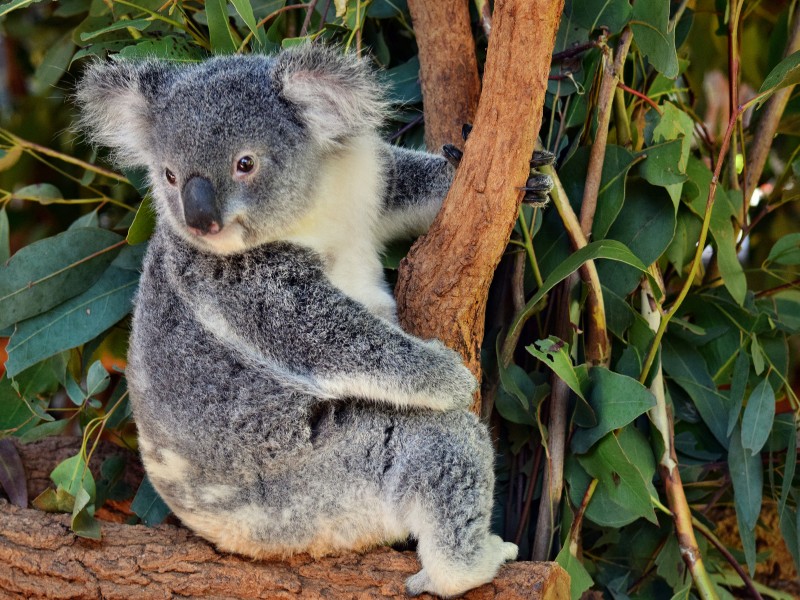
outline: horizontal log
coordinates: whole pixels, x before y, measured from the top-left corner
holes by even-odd
[[[102,523],[102,541],[79,538],[69,528],[70,517],[17,507],[0,499],[0,598],[46,598],[147,600],[174,598],[280,599],[284,598],[331,599],[404,598],[404,579],[420,569],[415,554],[381,547],[364,554],[349,553],[321,559],[298,555],[286,560],[253,560],[221,552],[182,526],[164,524],[154,528],[110,522]],[[467,593],[464,597],[473,600],[560,599],[569,597],[569,578],[556,563],[517,562],[504,566],[494,582]],[[36,492],[51,467],[76,451],[75,441],[47,441],[38,450],[35,444],[21,447],[23,462],[37,479],[29,482],[30,492]]]

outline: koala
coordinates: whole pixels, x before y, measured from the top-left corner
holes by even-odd
[[[272,55],[227,56],[179,66],[160,61],[93,63],[78,85],[79,124],[95,144],[109,146],[118,165],[146,167],[158,222],[147,250],[134,311],[127,375],[143,463],[155,488],[181,521],[222,550],[258,558],[283,557],[304,551],[319,556],[415,538],[422,569],[407,580],[407,591],[450,597],[492,580],[502,563],[516,558],[518,548],[490,532],[494,453],[486,427],[467,409],[477,383],[458,355],[439,342],[417,339],[397,327],[394,300],[383,278],[379,251],[388,240],[424,233],[435,216],[453,178],[453,168],[445,157],[390,146],[377,135],[386,110],[383,90],[365,61],[326,46],[306,45]]]

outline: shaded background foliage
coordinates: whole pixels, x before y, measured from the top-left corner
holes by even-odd
[[[792,561],[799,560],[797,461],[797,333],[800,328],[798,194],[800,98],[789,98],[757,187],[747,183],[755,139],[768,124],[765,109],[748,106],[726,137],[730,114],[753,97],[798,82],[798,56],[782,61],[798,18],[796,1],[599,2],[567,2],[559,31],[540,139],[557,157],[555,207],[524,206],[491,293],[484,350],[484,415],[490,419],[499,452],[496,530],[521,546],[521,558],[556,558],[572,574],[574,598],[591,588],[612,598],[731,597],[749,583],[749,593],[791,598]],[[83,435],[84,449],[52,471],[54,488],[32,502],[40,509],[71,512],[76,533],[99,538],[102,529],[93,514],[108,499],[132,499],[133,518],[155,525],[169,514],[146,479],[137,491],[121,482],[126,464],[115,457],[94,474],[85,467],[101,437],[133,449],[136,445],[123,374],[130,308],[143,252],[153,224],[142,172],[117,173],[70,129],[75,114],[68,98],[84,64],[94,58],[157,56],[190,63],[215,53],[276,51],[309,38],[332,41],[371,56],[388,86],[395,111],[385,137],[408,147],[424,145],[418,52],[405,0],[341,0],[301,3],[283,0],[187,1],[13,0],[0,5],[3,49],[0,66],[0,294],[0,332],[8,351],[0,387],[0,435],[24,443],[63,433]],[[674,450],[708,576],[693,589],[671,516],[674,487],[658,467],[666,443],[654,423],[659,397],[674,419]],[[599,324],[587,309],[591,286],[570,278],[589,258],[595,260],[610,345],[600,356],[587,340]],[[587,248],[574,252],[578,233],[565,214],[581,213],[598,146],[603,160]],[[10,499],[24,503],[12,444],[0,439],[1,483]],[[749,581],[775,550],[756,543],[772,532],[788,549],[775,577]],[[471,7],[479,65],[485,56],[490,6],[479,0]],[[703,255],[695,255],[719,154],[727,159],[721,169]],[[566,425],[567,450],[562,471],[550,443],[559,413]],[[604,60],[620,59],[621,83],[603,100]],[[408,244],[391,248],[385,259],[390,279]],[[653,342],[663,312],[671,315],[656,355]],[[548,523],[537,517],[550,502],[555,508]],[[732,535],[717,523],[727,519],[739,524]],[[608,106],[608,122],[597,118],[601,107]],[[566,402],[558,409],[552,398],[559,392]],[[565,386],[557,393],[553,372]],[[608,142],[597,140],[608,127]]]

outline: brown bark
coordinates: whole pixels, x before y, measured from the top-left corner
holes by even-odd
[[[163,525],[154,528],[103,521],[101,542],[78,537],[69,530],[70,515],[56,515],[13,506],[0,499],[0,598],[98,598],[131,600],[181,597],[188,598],[331,598],[335,599],[404,598],[404,579],[420,569],[413,553],[380,548],[365,554],[346,553],[340,556],[316,560],[300,554],[284,561],[257,561],[221,552],[180,525]],[[569,578],[556,563],[517,562],[504,566],[495,581],[463,596],[469,599],[555,599],[569,597]],[[33,496],[48,486],[48,474],[57,463],[77,452],[80,440],[73,438],[51,438],[19,448],[28,475],[28,487]],[[100,447],[91,463],[95,473],[103,457],[124,451],[109,444]],[[135,465],[131,477],[138,477]]]
[[[462,125],[473,121],[480,94],[480,82],[470,21],[468,0],[409,0],[409,6],[419,51],[421,84],[424,104],[426,146],[432,152],[436,152],[446,143],[463,147],[461,132]]]
[[[540,124],[554,39],[563,6],[563,0],[498,0],[495,4],[492,35],[489,42],[482,95],[471,134],[453,184],[442,209],[427,235],[418,240],[400,267],[397,289],[398,308],[401,322],[408,331],[423,338],[435,337],[461,353],[474,374],[480,375],[479,348],[483,337],[486,300],[493,274],[508,242],[522,195],[521,189],[529,174],[529,163]],[[438,23],[437,31],[447,29],[449,22]]]

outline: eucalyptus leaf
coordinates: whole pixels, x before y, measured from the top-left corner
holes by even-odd
[[[594,367],[589,371],[592,384],[589,402],[599,421],[595,427],[588,429],[578,429],[573,435],[571,447],[574,453],[582,454],[588,451],[594,444],[608,433],[628,424],[654,406],[656,402],[651,392],[635,379],[608,370],[602,367]]]
[[[92,397],[104,391],[110,383],[110,377],[108,372],[100,360],[96,360],[90,367],[87,373],[86,383],[87,389],[87,397]]]
[[[737,424],[744,398],[745,391],[750,371],[750,357],[742,347],[737,356],[733,371],[730,392],[730,406],[727,435],[731,435],[736,424]]]
[[[763,379],[755,388],[749,398],[744,413],[741,426],[742,446],[745,450],[749,450],[754,455],[758,455],[766,442],[772,429],[775,413],[775,395],[767,379]]]
[[[143,199],[137,210],[133,221],[128,230],[126,238],[128,244],[133,245],[139,244],[147,241],[155,230],[156,220],[155,210],[151,196],[148,193]]]
[[[754,529],[761,510],[763,489],[763,469],[760,456],[746,451],[741,442],[741,430],[736,427],[731,438],[728,456],[728,466],[734,490],[735,510],[746,528]]]
[[[79,228],[33,243],[21,249],[11,258],[6,266],[0,267],[0,328],[7,326],[44,312],[87,289],[98,280],[119,251],[113,246],[123,239],[112,231],[96,228]]]
[[[19,199],[29,201],[34,201],[44,205],[52,203],[59,200],[63,200],[63,196],[61,192],[55,185],[48,183],[41,183],[26,186],[14,192],[13,197]]]
[[[76,497],[79,489],[84,489],[88,494],[90,498],[94,498],[96,489],[94,479],[83,458],[79,453],[62,461],[53,470],[49,476],[55,485],[60,486],[68,492],[71,496]]]
[[[98,540],[101,539],[100,523],[93,517],[94,508],[92,504],[92,498],[82,486],[76,493],[71,524],[71,528],[74,533],[81,537]]]
[[[151,527],[160,524],[171,512],[152,485],[148,477],[145,475],[135,496],[131,505],[131,509],[141,520],[146,525]]]
[[[10,230],[7,212],[4,205],[0,210],[0,269],[1,269],[5,266],[10,257]],[[2,271],[0,270],[0,278],[1,276]],[[2,329],[2,325],[0,325],[0,329]]]
[[[771,94],[780,89],[800,83],[800,51],[796,51],[785,58],[775,66],[765,79],[759,91],[759,99],[756,104],[757,107],[764,103]]]
[[[80,37],[81,41],[87,41],[105,34],[111,32],[129,28],[140,31],[144,30],[154,22],[149,18],[141,18],[139,19],[125,19],[117,21],[109,25],[90,32],[81,32]]]
[[[563,545],[555,560],[569,575],[570,579],[570,600],[580,600],[584,592],[590,588],[594,583],[590,575],[579,559],[570,552],[570,544],[568,543]]]
[[[208,22],[209,33],[212,51],[216,54],[232,54],[236,52],[238,46],[231,30],[228,18],[227,3],[225,0],[207,0],[205,4],[205,12]]]
[[[669,16],[670,8],[668,3],[660,2],[636,2],[633,6],[630,25],[636,43],[656,70],[662,73],[666,78],[674,79],[679,73],[679,67],[675,44],[675,31],[669,29]]]
[[[775,263],[783,265],[795,265],[800,264],[800,233],[790,233],[777,240],[770,251],[766,261],[768,263]]]
[[[572,391],[581,398],[585,399],[585,393],[588,388],[588,381],[580,378],[573,365],[569,353],[569,345],[555,336],[551,336],[545,340],[539,340],[525,349],[554,371],[559,378],[563,380]]]
[[[598,488],[602,487],[612,500],[634,518],[642,517],[653,523],[657,523],[650,496],[650,490],[641,472],[624,452],[617,438],[613,433],[609,433],[588,453],[578,457],[578,461],[589,475],[599,480]]]
[[[137,272],[110,266],[97,282],[89,289],[48,312],[19,323],[7,346],[8,358],[6,364],[7,372],[12,376],[45,358],[87,342],[104,331],[124,317],[130,311],[132,299],[138,285],[139,276]]]

